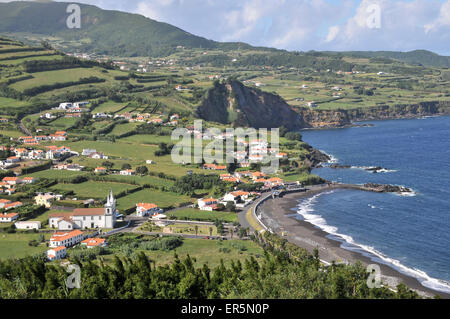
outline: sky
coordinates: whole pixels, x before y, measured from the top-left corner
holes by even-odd
[[[93,4],[105,9],[111,9],[140,14],[155,20],[169,23],[193,34],[218,41],[241,41],[253,45],[300,51],[319,50],[345,51],[350,50],[384,50],[407,51],[419,49],[427,49],[443,55],[450,55],[450,0],[76,0],[76,2]]]

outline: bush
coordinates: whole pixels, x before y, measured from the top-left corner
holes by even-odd
[[[177,237],[163,237],[165,238],[157,239],[152,241],[148,241],[142,242],[139,246],[140,249],[149,250],[153,251],[158,250],[168,251],[173,250],[182,245],[183,243],[182,239],[181,239]]]

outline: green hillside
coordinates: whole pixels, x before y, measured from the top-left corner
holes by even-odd
[[[447,68],[450,67],[450,56],[442,56],[430,51],[424,50],[415,50],[408,52],[384,51],[357,51],[339,52],[338,54],[349,56],[358,57],[378,59],[391,59],[396,60],[410,64]],[[336,54],[338,53],[328,52],[326,53],[332,54]]]
[[[22,38],[39,41],[43,38],[48,38],[54,44],[59,44],[59,48],[70,50],[75,49],[102,54],[121,56],[131,56],[166,55],[175,51],[177,46],[181,46],[189,48],[213,48],[232,49],[240,47],[251,47],[245,44],[233,43],[220,43],[196,36],[168,24],[155,21],[140,15],[108,10],[103,10],[95,6],[80,4],[81,10],[81,29],[69,29],[66,25],[66,21],[69,14],[65,12],[69,3],[57,2],[41,3],[19,1],[21,2],[0,3],[0,32],[6,34],[13,34]]]

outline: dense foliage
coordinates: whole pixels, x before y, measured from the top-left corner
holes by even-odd
[[[81,289],[68,289],[65,284],[68,274],[63,266],[46,264],[42,257],[30,257],[20,260],[0,261],[0,298],[98,298],[117,299],[192,298],[196,299],[213,298],[418,298],[417,294],[400,285],[395,293],[387,288],[369,289],[366,283],[368,274],[362,265],[333,265],[326,267],[320,264],[317,253],[314,257],[298,247],[293,248],[280,239],[273,239],[270,235],[257,238],[266,249],[262,259],[256,259],[252,256],[243,263],[233,261],[226,267],[222,261],[219,266],[212,268],[205,264],[201,267],[194,266],[195,260],[188,256],[181,261],[176,254],[170,265],[158,266],[142,252],[130,257],[119,258],[115,256],[112,263],[95,262],[87,255],[83,257],[85,263],[74,257],[81,270]],[[102,253],[93,251],[91,255]]]

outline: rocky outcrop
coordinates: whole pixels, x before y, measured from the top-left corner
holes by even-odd
[[[302,108],[297,111],[301,116],[303,120],[309,128],[319,128],[342,127],[348,126],[357,121],[380,120],[408,118],[415,118],[425,116],[429,116],[446,115],[450,114],[450,102],[435,101],[433,102],[422,102],[410,105],[393,105],[395,106],[384,105],[375,107],[359,108],[344,110],[318,110]]]
[[[302,119],[282,98],[277,95],[269,93],[253,88],[247,87],[240,82],[235,80],[230,80],[225,83],[216,82],[213,88],[209,90],[206,96],[196,112],[197,117],[210,121],[226,124],[230,124],[236,127],[271,128],[276,128],[284,126],[291,130],[301,129],[309,126]]]
[[[310,168],[310,169],[317,168],[321,167],[323,163],[327,163],[331,160],[330,156],[316,149],[315,149],[308,145],[309,146],[306,146],[309,152],[308,153],[304,162],[306,166]]]
[[[197,117],[210,121],[232,125],[237,127],[272,128],[284,126],[291,130],[310,128],[330,128],[352,126],[354,122],[374,120],[409,118],[450,114],[450,102],[437,101],[433,102],[422,102],[410,105],[382,105],[374,107],[348,109],[324,110],[305,108],[296,108],[295,111],[278,95],[265,92],[255,88],[248,87],[236,80],[229,80],[225,82],[216,82],[213,87],[208,91],[201,104],[196,111]]]
[[[336,110],[338,111],[326,110],[317,110],[305,108],[301,108],[296,111],[301,115],[306,128],[318,128],[341,127],[351,124],[351,120],[348,113],[344,111]]]
[[[366,183],[368,184],[364,184],[364,188],[371,191],[375,192],[386,193],[400,193],[398,194],[407,193],[412,193],[414,192],[410,189],[406,187],[393,185],[383,185],[371,183]]]

